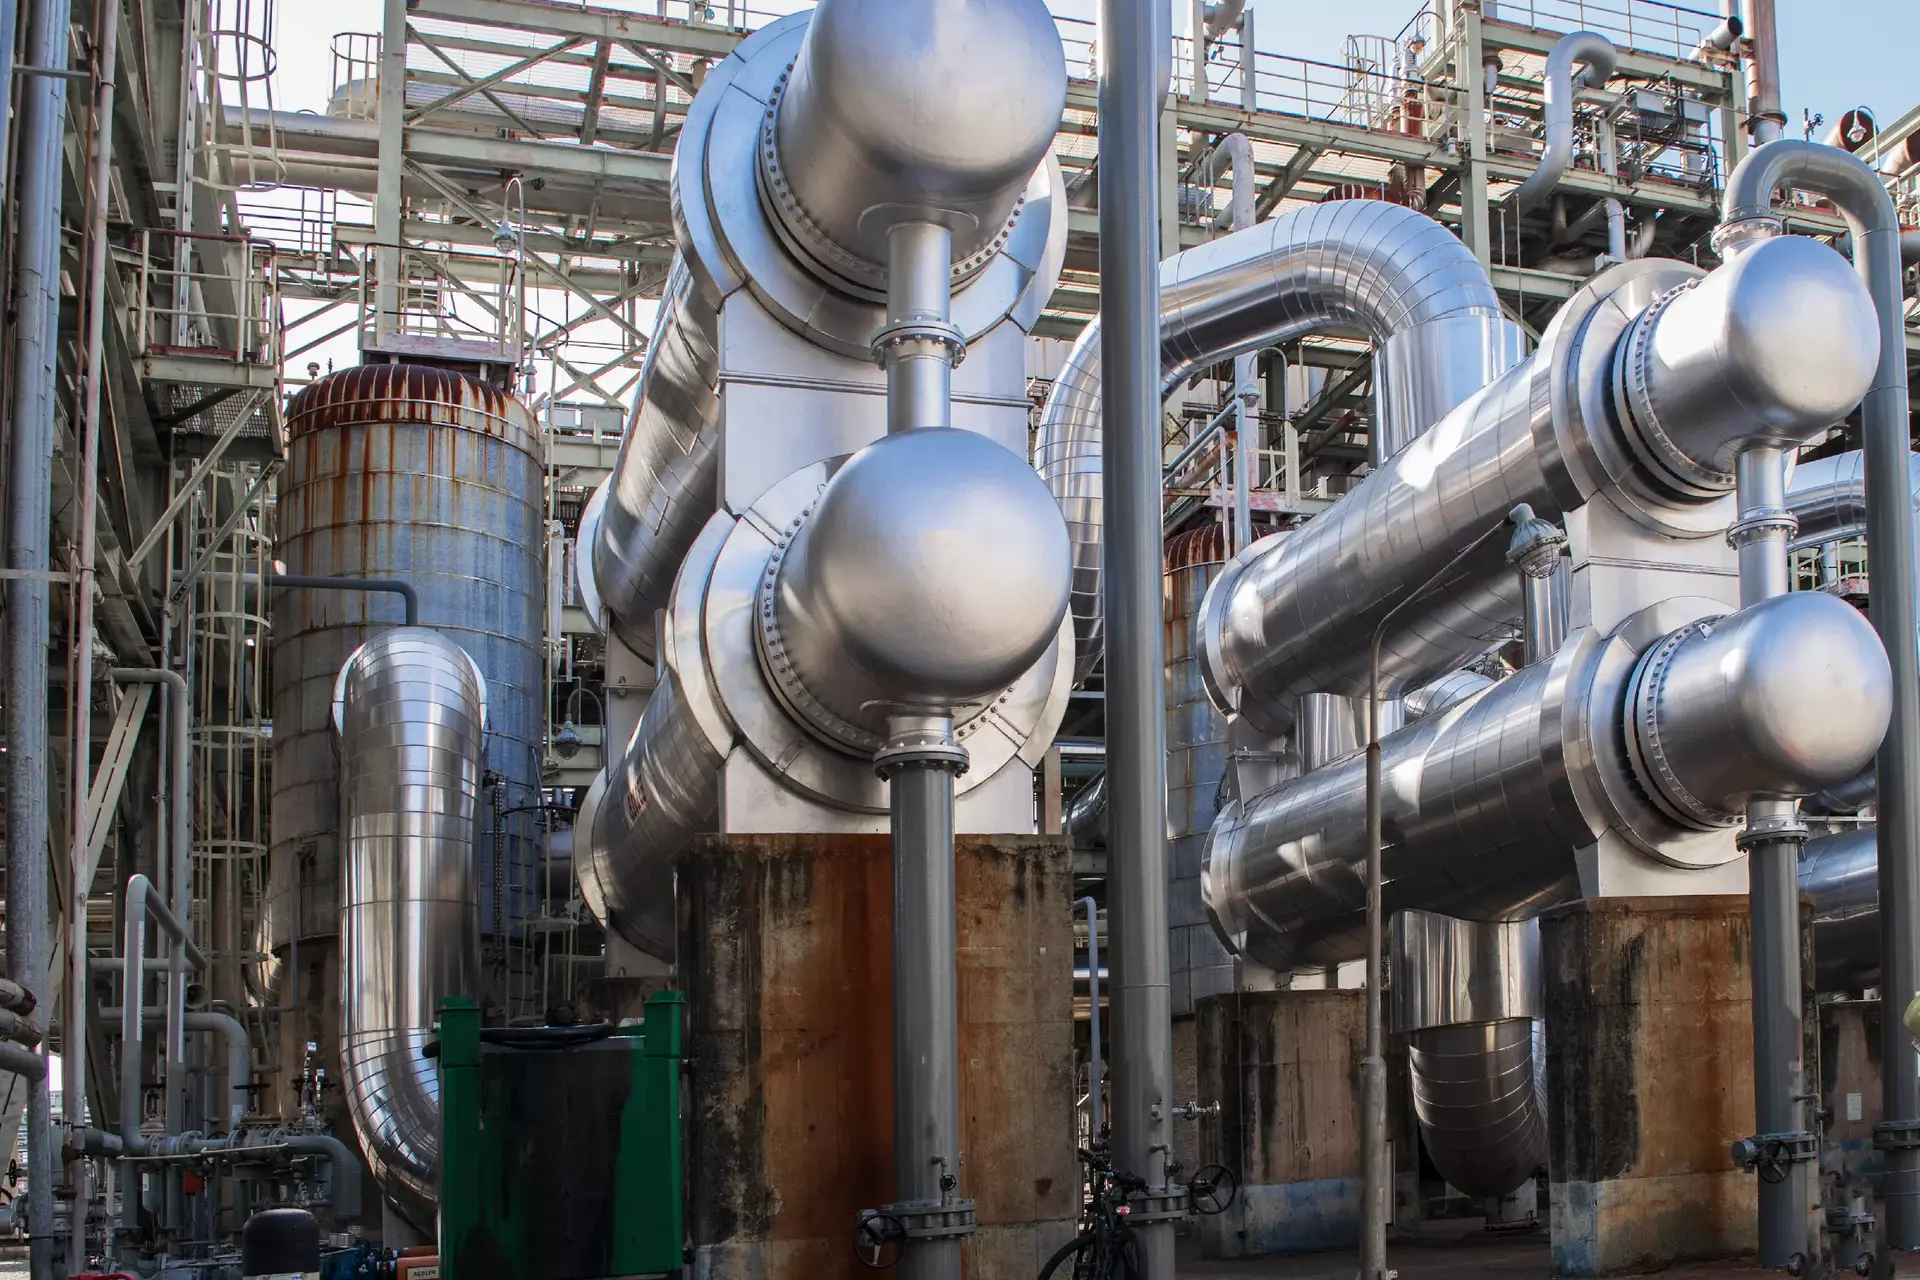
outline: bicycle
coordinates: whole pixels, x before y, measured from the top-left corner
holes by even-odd
[[[1113,1168],[1103,1136],[1089,1148],[1079,1148],[1079,1158],[1087,1169],[1087,1194],[1079,1233],[1050,1257],[1038,1275],[1039,1280],[1137,1280],[1144,1270],[1138,1238],[1131,1225],[1129,1198],[1147,1190],[1145,1179]],[[1212,1164],[1199,1172],[1188,1182],[1189,1210],[1206,1216],[1223,1212],[1232,1203],[1238,1182],[1226,1167]],[[1060,1270],[1071,1260],[1071,1271]]]

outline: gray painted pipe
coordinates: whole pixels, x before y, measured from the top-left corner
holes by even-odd
[[[12,423],[9,455],[7,568],[43,575],[50,569],[50,510],[60,291],[60,230],[63,193],[62,138],[66,120],[67,81],[59,76],[29,76],[19,95],[17,256],[13,284],[15,320]],[[8,753],[8,974],[31,992],[40,990],[48,972],[48,826],[46,758],[50,583],[44,578],[18,577],[5,582],[5,736],[17,748]],[[55,1145],[45,1075],[29,1080],[26,1114],[28,1149],[28,1212],[35,1224],[54,1220]],[[69,0],[34,0],[29,16],[25,56],[31,65],[65,70],[71,45]],[[30,1244],[32,1280],[52,1277],[52,1233],[36,1232]]]
[[[1920,648],[1915,647],[1920,615],[1915,596],[1908,397],[1902,272],[1897,211],[1879,176],[1849,152],[1785,138],[1755,149],[1734,169],[1723,195],[1723,222],[1748,233],[1780,230],[1770,208],[1774,192],[1784,185],[1825,195],[1842,211],[1852,231],[1855,267],[1867,285],[1877,312],[1881,348],[1873,382],[1861,406],[1869,545],[1891,553],[1895,572],[1876,574],[1871,617],[1888,654],[1894,681],[1893,718],[1877,760],[1882,786],[1878,827],[1885,987],[1890,1007],[1903,1007],[1920,989],[1920,800],[1913,781],[1920,776]],[[1882,1029],[1884,1122],[1920,1124],[1920,1052],[1897,1018],[1886,1018]],[[1883,1151],[1887,1167],[1885,1241],[1891,1248],[1920,1248],[1920,1150],[1910,1146]]]
[[[232,1016],[214,1011],[188,1011],[185,1016],[186,1030],[221,1035],[228,1043],[229,1110],[228,1123],[231,1131],[243,1127],[249,1103],[249,1086],[251,1075],[251,1053],[249,1036],[243,1025]],[[125,1025],[125,1011],[123,1006],[100,1006],[98,1016],[107,1022],[120,1021]],[[142,1007],[142,1023],[165,1021],[166,1007]]]
[[[48,1065],[45,1056],[25,1046],[8,1042],[0,1042],[0,1070],[12,1073],[30,1080],[45,1081]]]
[[[1617,57],[1614,45],[1606,37],[1591,31],[1576,31],[1561,38],[1550,51],[1543,88],[1545,103],[1545,140],[1539,167],[1514,192],[1511,198],[1516,213],[1525,213],[1554,191],[1572,163],[1574,154],[1573,106],[1576,86],[1573,68],[1577,63],[1586,67],[1580,82],[1598,87],[1604,85],[1615,69]]]
[[[130,984],[121,1009],[122,1023],[120,1110],[120,1135],[129,1156],[149,1155],[152,1144],[141,1133],[141,1068],[142,1020],[137,984]],[[131,958],[145,955],[147,917],[149,913],[179,945],[187,960],[197,969],[206,969],[206,959],[193,943],[180,920],[156,896],[152,882],[143,873],[129,877],[123,895],[124,926],[123,955]],[[129,1197],[129,1211],[137,1213],[135,1198]],[[170,1003],[168,1010],[169,1023],[174,1014]]]
[[[403,601],[405,626],[419,626],[419,606],[417,592],[411,584],[397,579],[378,579],[269,573],[264,575],[267,585],[284,588],[335,591],[359,591],[399,595]]]
[[[280,1133],[274,1139],[291,1152],[321,1155],[329,1161],[329,1194],[333,1219],[338,1226],[358,1222],[362,1212],[361,1178],[359,1161],[355,1153],[340,1140],[328,1134],[294,1134]]]
[[[1106,709],[1108,718],[1110,904],[1114,968],[1112,1110],[1115,1166],[1145,1179],[1151,1192],[1164,1192],[1172,1099],[1166,856],[1166,735],[1163,686],[1159,290],[1160,99],[1155,90],[1171,17],[1156,0],[1101,0],[1106,66],[1099,84],[1099,185],[1102,388],[1102,489],[1112,515],[1105,522]],[[1143,1280],[1173,1280],[1175,1243],[1169,1222],[1147,1222],[1139,1226]]]

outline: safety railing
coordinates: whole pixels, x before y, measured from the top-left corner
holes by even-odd
[[[282,322],[275,246],[242,236],[211,235],[150,228],[141,231],[136,327],[141,351],[148,356],[186,356],[277,367],[280,361]]]
[[[1722,23],[1722,14],[1657,0],[1483,0],[1483,20],[1552,31],[1594,30],[1623,47],[1677,59],[1690,58],[1704,36]]]
[[[520,366],[524,349],[526,308],[525,275],[517,256],[375,245],[365,248],[358,290],[360,344],[363,349],[389,349],[397,345],[447,344],[446,353]]]

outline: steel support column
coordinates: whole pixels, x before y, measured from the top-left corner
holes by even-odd
[[[62,136],[66,120],[67,81],[59,76],[35,75],[22,86],[18,157],[19,211],[13,304],[16,317],[10,450],[8,568],[42,576],[48,571],[60,283],[60,228],[62,201]],[[8,744],[7,919],[8,971],[12,980],[38,996],[46,993],[49,960],[47,714],[49,619],[49,582],[44,576],[7,579],[5,718]],[[53,1275],[54,1143],[47,1081],[42,1077],[30,1080],[27,1111],[31,1273],[34,1280]],[[29,21],[27,56],[31,65],[64,70],[69,59],[69,0],[34,0]]]
[[[1166,91],[1162,68],[1169,37],[1165,0],[1102,0],[1099,166],[1104,440],[1106,671],[1113,1030],[1112,1117],[1115,1167],[1146,1179],[1149,1205],[1169,1201],[1171,1053],[1167,903],[1165,732],[1161,583],[1161,479],[1157,241],[1160,225],[1160,110]],[[1170,1280],[1174,1273],[1172,1223],[1138,1218],[1145,1280]]]

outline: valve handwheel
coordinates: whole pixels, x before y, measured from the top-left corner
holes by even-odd
[[[900,1218],[884,1213],[870,1212],[862,1215],[854,1234],[854,1257],[863,1265],[872,1269],[890,1269],[898,1264],[908,1233]]]
[[[1193,1212],[1206,1216],[1213,1216],[1224,1212],[1233,1203],[1238,1187],[1237,1176],[1223,1164],[1211,1164],[1197,1171],[1188,1181],[1189,1200]]]

